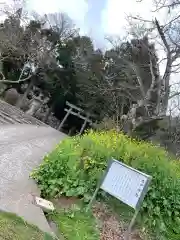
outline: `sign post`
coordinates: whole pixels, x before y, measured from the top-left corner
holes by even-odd
[[[134,215],[129,225],[127,232],[126,239],[129,240],[130,238],[131,231],[135,221],[138,214],[144,198],[147,192],[152,177],[133,168],[125,164],[114,159],[112,159],[109,163],[104,175],[101,180],[100,180],[91,200],[88,205],[87,209],[89,209],[92,205],[93,201],[94,201],[99,190],[100,189],[101,189],[133,208],[135,211]]]

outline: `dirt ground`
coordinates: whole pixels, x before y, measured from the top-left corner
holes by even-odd
[[[106,205],[102,203],[95,203],[93,207],[93,214],[97,220],[98,226],[100,230],[100,240],[125,240],[125,236],[126,228],[124,223],[120,221],[116,215],[117,214],[112,214]],[[54,204],[59,207],[68,208],[72,206],[73,204],[77,204],[79,200],[75,198],[70,198],[62,197],[59,199],[53,200]],[[144,240],[136,230],[132,233],[131,238],[131,240]]]

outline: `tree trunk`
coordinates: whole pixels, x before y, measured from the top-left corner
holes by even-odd
[[[169,85],[171,73],[172,67],[172,60],[170,59],[167,64],[165,73],[163,77],[163,84],[164,86],[162,99],[162,103],[160,107],[161,107],[160,111],[161,115],[166,115],[167,110],[168,106],[169,96],[170,92],[170,88]]]
[[[141,135],[143,139],[150,135],[154,134],[154,131],[156,128],[159,120],[163,119],[157,115],[156,112],[158,103],[159,95],[159,90],[161,87],[161,83],[159,75],[157,72],[158,66],[154,65],[152,62],[153,58],[150,58],[150,68],[152,80],[151,84],[149,88],[145,94],[145,97],[138,101],[137,102],[136,104],[132,104],[126,117],[125,118],[126,122],[125,120],[126,131],[128,135],[132,135],[136,134]]]
[[[155,23],[157,30],[166,49],[167,55],[167,59],[166,66],[162,81],[163,81],[162,87],[161,90],[159,106],[159,114],[165,116],[167,111],[168,105],[169,96],[170,88],[169,84],[172,71],[172,65],[174,61],[178,58],[178,50],[174,56],[172,56],[172,51],[168,42],[166,38],[165,33],[159,23],[157,19],[155,19]]]
[[[27,97],[29,93],[32,88],[33,84],[33,80],[32,78],[24,94],[23,95],[23,96],[20,100],[19,102],[18,100],[17,107],[22,108],[20,107],[24,104],[23,103]]]

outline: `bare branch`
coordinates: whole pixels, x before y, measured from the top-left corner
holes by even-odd
[[[155,8],[154,12],[160,11],[160,10],[165,8],[169,9],[169,12],[171,8],[172,9],[180,5],[180,1],[178,0],[168,1],[170,0],[158,0],[158,1],[156,0],[156,10]]]
[[[160,26],[160,25],[157,19],[155,17],[155,24],[158,32],[161,38],[162,42],[163,42],[165,47],[166,47],[167,52],[170,53],[170,48],[168,44],[165,36],[161,27]]]
[[[169,96],[169,100],[175,97],[176,96],[180,96],[180,92],[176,92],[174,93]]]
[[[20,79],[16,81],[6,79],[0,80],[1,83],[13,83],[18,84],[26,81],[30,79],[33,75],[29,75],[28,77],[21,79]]]

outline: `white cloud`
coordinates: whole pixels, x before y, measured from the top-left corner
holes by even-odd
[[[152,19],[153,14],[154,15],[151,11],[153,6],[153,1],[151,0],[145,0],[140,3],[141,2],[137,2],[134,0],[127,0],[122,2],[118,0],[108,0],[106,8],[102,13],[102,19],[104,32],[108,33],[109,34],[120,34],[125,33],[125,26],[127,25],[126,16],[130,14],[135,15],[139,15],[144,18],[147,19]]]

